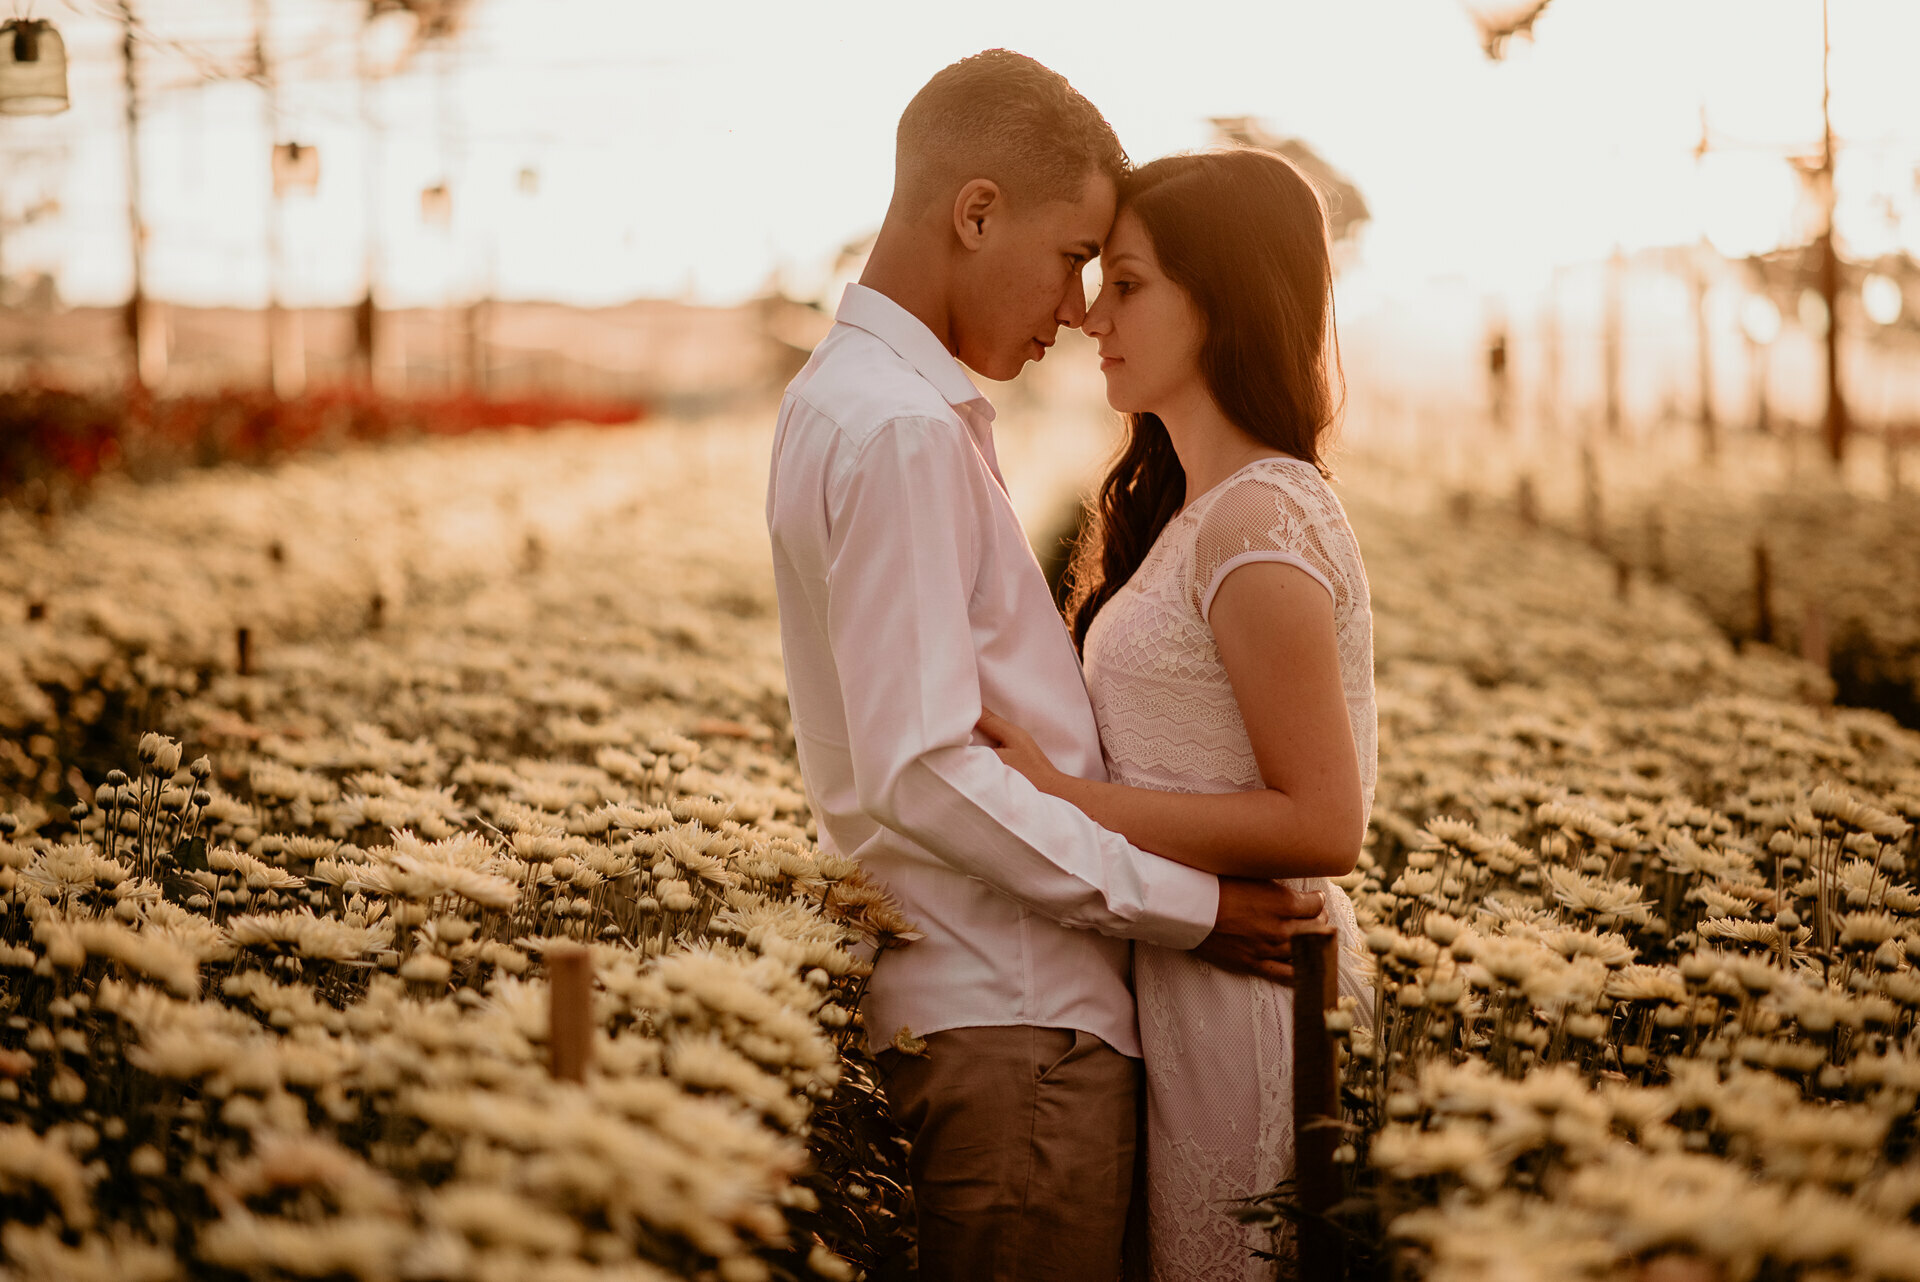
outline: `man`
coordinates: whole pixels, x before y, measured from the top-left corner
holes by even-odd
[[[1130,938],[1195,950],[1213,963],[1287,980],[1290,936],[1318,925],[1319,896],[1214,877],[1141,851],[1025,782],[973,733],[984,703],[1029,729],[1057,766],[1083,777],[1104,777],[1100,743],[1075,653],[1005,491],[990,434],[994,411],[957,362],[995,380],[1010,379],[1086,313],[1081,271],[1107,235],[1126,158],[1106,120],[1059,75],[1019,54],[993,49],[943,69],[912,100],[899,121],[893,201],[860,284],[848,287],[834,328],[789,387],[781,407],[767,503],[796,742],[822,845],[851,854],[896,896],[926,938],[880,959],[863,1010],[876,1047],[904,1028],[927,1041],[923,1057],[880,1050],[890,1104],[911,1139],[922,1278],[1112,1279],[1117,1275],[1134,1165],[1139,1046],[1128,979]]]

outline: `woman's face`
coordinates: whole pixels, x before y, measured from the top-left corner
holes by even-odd
[[[1109,406],[1123,413],[1161,413],[1196,394],[1207,395],[1198,359],[1204,335],[1204,321],[1186,291],[1163,273],[1141,220],[1130,210],[1121,211],[1101,251],[1103,285],[1081,328],[1098,342]]]

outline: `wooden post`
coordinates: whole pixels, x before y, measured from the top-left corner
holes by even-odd
[[[250,629],[244,625],[236,629],[236,654],[238,675],[249,676],[252,670],[251,657],[251,642]]]
[[[1834,660],[1826,634],[1826,608],[1816,601],[1809,601],[1806,612],[1801,617],[1801,656],[1821,672],[1833,672]]]
[[[1605,538],[1603,504],[1600,473],[1597,452],[1590,438],[1581,445],[1580,460],[1584,536],[1589,545],[1597,550],[1604,546]]]
[[[1772,576],[1769,552],[1764,542],[1755,541],[1753,552],[1755,604],[1756,611],[1754,637],[1763,644],[1772,644],[1774,637],[1774,617],[1772,597]]]
[[[1708,314],[1708,279],[1697,252],[1692,259],[1693,269],[1692,274],[1698,390],[1697,395],[1697,412],[1702,462],[1713,463],[1718,457],[1718,425],[1713,391],[1712,338]]]
[[[1623,422],[1621,354],[1623,326],[1623,282],[1626,271],[1626,257],[1622,248],[1616,244],[1608,262],[1606,276],[1603,323],[1604,422],[1607,435],[1610,439],[1618,438],[1622,433]]]
[[[550,1072],[555,1078],[584,1083],[591,1053],[592,1018],[591,1013],[592,971],[590,950],[581,945],[567,944],[551,947],[545,953],[550,989],[550,1025],[549,1034]]]
[[[1655,582],[1664,582],[1668,575],[1664,544],[1664,529],[1662,517],[1657,506],[1650,506],[1646,512],[1647,564],[1649,575]]]
[[[1342,1197],[1341,1177],[1332,1157],[1342,1138],[1338,1126],[1340,1107],[1334,1040],[1326,1028],[1325,1016],[1337,1003],[1338,942],[1331,934],[1297,935],[1293,941],[1295,1030],[1293,1075],[1295,1090],[1296,1188],[1302,1208],[1324,1216]],[[1341,1245],[1337,1236],[1321,1225],[1303,1224],[1299,1237],[1300,1278],[1331,1279],[1342,1276]]]
[[[1523,527],[1529,531],[1537,530],[1539,526],[1539,517],[1537,493],[1533,477],[1530,473],[1522,473],[1518,478],[1516,484],[1515,503],[1519,519]]]

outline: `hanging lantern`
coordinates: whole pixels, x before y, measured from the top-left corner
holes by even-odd
[[[317,147],[297,142],[279,143],[274,147],[272,171],[275,196],[291,193],[310,195],[317,191],[320,177],[320,157]]]
[[[67,58],[62,38],[49,21],[20,18],[0,23],[0,115],[58,114],[68,109]]]
[[[444,228],[450,226],[452,213],[450,191],[445,183],[438,183],[422,189],[421,198],[421,215],[423,222],[432,226]]]

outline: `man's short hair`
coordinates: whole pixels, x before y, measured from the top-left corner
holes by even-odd
[[[900,118],[896,138],[895,204],[915,214],[937,199],[949,198],[967,181],[984,177],[997,183],[1010,203],[1021,206],[1081,198],[1090,175],[1099,171],[1118,183],[1130,162],[1109,123],[1064,77],[1029,57],[1004,49],[991,49],[963,59],[941,70],[913,97]]]

